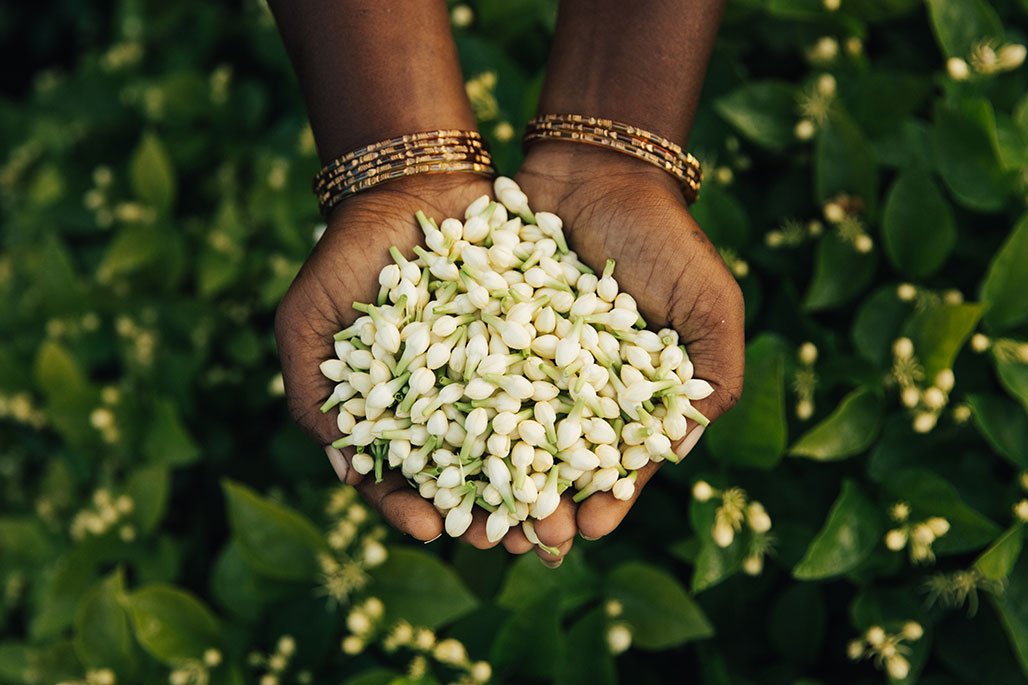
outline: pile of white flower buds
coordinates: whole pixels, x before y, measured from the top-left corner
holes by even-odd
[[[500,177],[495,182],[496,201],[483,194],[466,209],[464,222],[450,217],[438,224],[418,211],[427,249],[417,245],[413,260],[391,248],[392,263],[381,270],[377,305],[353,303],[362,316],[334,336],[336,357],[321,363],[321,373],[337,384],[321,411],[338,408],[338,427],[344,436],[332,445],[357,449],[351,465],[359,472],[381,478],[383,468],[398,468],[444,516],[447,534],[457,538],[469,528],[475,504],[490,512],[486,528],[489,541],[498,540],[520,523],[530,541],[539,544],[530,520],[541,520],[556,511],[562,491],[573,486],[576,501],[607,490],[623,501],[634,496],[636,472],[651,461],[677,461],[671,444],[685,436],[687,418],[705,426],[708,420],[690,403],[712,393],[710,383],[693,377],[693,365],[673,330],[647,331],[632,296],[619,290],[612,259],[599,277],[567,248],[559,216],[530,210],[526,196],[512,179]]]

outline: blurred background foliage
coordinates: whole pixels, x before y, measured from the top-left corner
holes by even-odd
[[[746,296],[750,343],[745,394],[684,465],[664,469],[618,532],[602,542],[580,542],[560,570],[444,541],[417,547],[389,531],[344,487],[286,416],[271,329],[272,311],[312,245],[320,224],[308,183],[318,164],[298,91],[266,5],[256,2],[55,2],[0,5],[0,211],[3,243],[0,261],[0,683],[346,684],[481,682],[634,683],[1022,683],[1028,681],[1028,554],[1021,554],[1028,509],[1028,104],[1024,50],[1028,1],[1019,0],[740,0],[730,1],[691,143],[708,173],[695,213],[739,279]],[[520,128],[533,111],[556,12],[549,0],[486,0],[451,7],[469,95],[504,173],[517,170]],[[749,529],[758,499],[774,523],[769,534]]]

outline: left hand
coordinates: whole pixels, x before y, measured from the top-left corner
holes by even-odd
[[[652,328],[670,327],[677,331],[695,366],[695,375],[712,383],[714,394],[693,404],[712,421],[734,405],[742,390],[744,358],[744,307],[740,289],[718,253],[690,213],[674,177],[659,168],[614,151],[565,142],[541,142],[532,146],[516,179],[528,196],[533,211],[552,211],[562,217],[568,243],[583,261],[599,271],[609,258],[617,260],[614,274],[620,289],[634,296],[641,313]],[[576,507],[567,492],[557,513],[535,526],[542,542],[563,547],[579,532],[589,540],[609,534],[619,525],[661,463],[651,462],[639,472],[634,496],[628,502],[615,499],[609,492],[594,494]],[[673,446],[681,458],[696,444],[704,429],[691,421],[685,437]]]

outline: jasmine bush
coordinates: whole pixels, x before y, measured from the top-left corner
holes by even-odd
[[[691,142],[708,173],[695,213],[746,293],[748,336],[746,388],[738,406],[712,425],[685,463],[664,468],[619,530],[603,542],[580,542],[560,569],[442,541],[416,548],[387,530],[351,489],[335,484],[321,453],[287,420],[271,333],[272,312],[321,227],[307,185],[318,164],[292,77],[266,7],[257,2],[148,4],[127,0],[109,5],[18,5],[0,9],[1,44],[31,69],[4,73],[0,115],[1,302],[0,389],[0,683],[90,683],[479,683],[836,682],[1017,683],[1028,679],[1028,555],[1021,554],[1028,508],[1028,117],[1022,0],[738,0],[730,4]],[[517,170],[519,128],[533,111],[555,8],[546,0],[455,4],[452,14],[471,101],[504,173]]]

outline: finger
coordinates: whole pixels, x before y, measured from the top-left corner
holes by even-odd
[[[468,529],[460,538],[463,541],[478,549],[488,549],[497,545],[499,541],[493,542],[488,540],[486,524],[489,514],[484,510],[476,506],[473,510],[473,515],[472,522]]]
[[[535,551],[541,562],[549,568],[557,568],[562,564],[565,557],[572,547],[574,542],[574,539],[569,539],[560,545],[556,546],[557,550],[557,554],[552,554],[548,551],[537,546]]]
[[[733,406],[741,395],[745,362],[744,305],[739,285],[721,264],[710,266],[702,284],[695,284],[700,290],[689,307],[677,306],[671,313],[672,322],[679,332],[694,367],[693,377],[709,381],[713,389],[712,395],[693,403],[710,421],[714,421]]]
[[[523,554],[531,550],[535,546],[528,540],[520,525],[512,528],[502,540],[502,544],[509,553],[517,555]]]
[[[332,467],[341,482],[350,485],[355,485],[363,480],[363,476],[351,467],[351,462],[353,451],[351,448],[347,448],[345,453],[339,449],[329,446],[324,447],[325,452]]]
[[[636,472],[635,491],[629,500],[623,501],[616,498],[609,492],[597,492],[579,504],[576,523],[583,539],[594,540],[609,534],[621,523],[642,492],[643,488],[661,466],[663,462],[651,462]]]
[[[443,532],[443,519],[434,506],[414,489],[399,472],[391,471],[386,473],[380,483],[375,483],[373,478],[365,478],[356,487],[365,499],[395,528],[419,540],[428,541],[435,539]]]
[[[550,546],[558,546],[574,538],[577,531],[576,518],[577,504],[573,502],[570,491],[563,494],[556,510],[549,516],[544,519],[534,523],[534,529],[540,541],[544,544]]]

